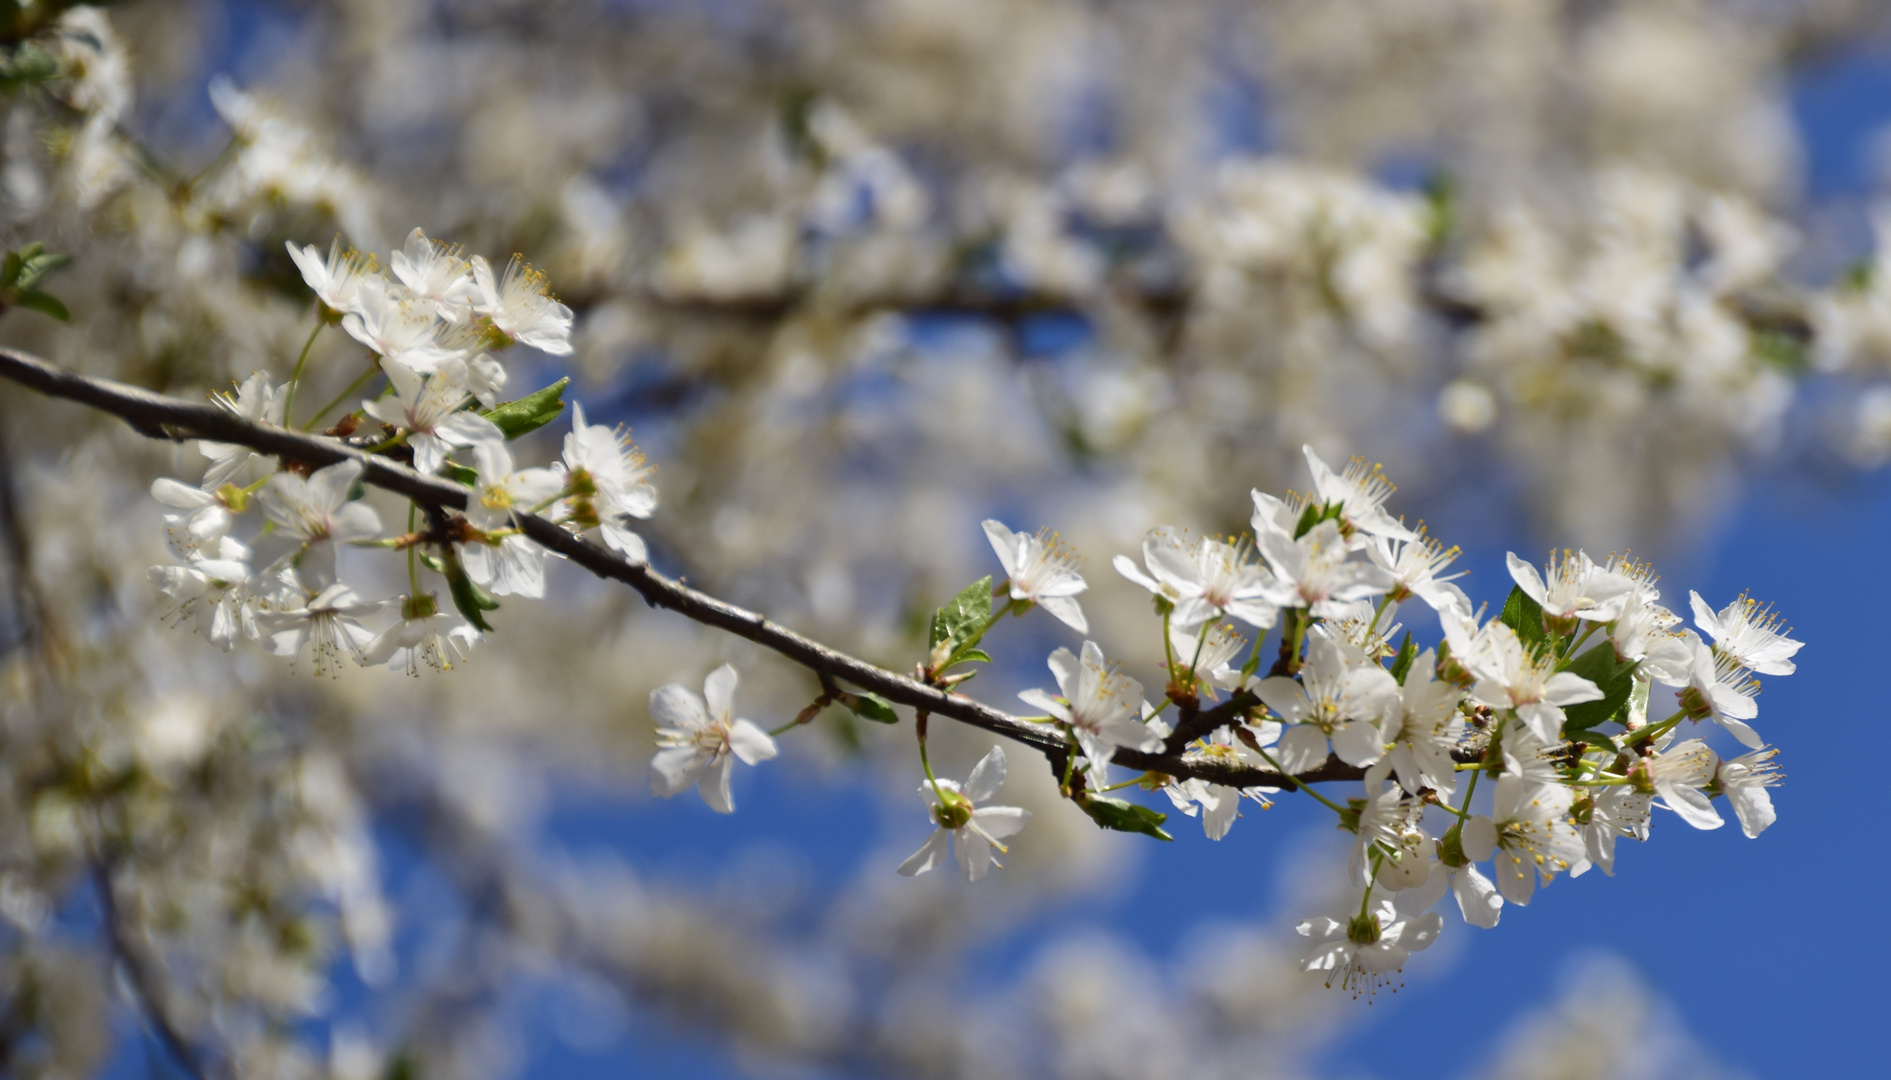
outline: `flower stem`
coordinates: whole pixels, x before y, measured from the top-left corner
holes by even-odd
[[[420,589],[418,575],[418,543],[408,546],[407,555],[407,566],[410,583],[409,599],[416,603]],[[417,521],[417,503],[410,500],[410,506],[407,527],[407,533],[414,534]]]
[[[1293,785],[1295,789],[1304,792],[1335,812],[1344,814],[1346,810],[1287,772],[1263,749],[1256,747],[1257,752],[1275,771],[1279,773]]]
[[[312,345],[327,323],[318,315],[318,321],[306,340],[302,348],[285,391],[283,414],[283,422],[286,427],[293,423],[291,410],[296,392],[299,386]]]
[[[365,372],[301,426],[303,431],[310,430],[346,399],[355,393],[373,376],[379,372],[379,366],[371,363]]]
[[[1392,602],[1392,595],[1389,591],[1382,599],[1375,610],[1373,618],[1367,628],[1365,637],[1369,640],[1374,632],[1380,619]]]
[[[1687,716],[1687,710],[1683,708],[1664,720],[1647,726],[1629,734],[1618,742],[1625,746],[1633,745],[1660,736],[1673,728]]]
[[[947,805],[946,797],[930,766],[927,748],[926,729],[927,713],[918,713],[916,728],[920,756],[924,773],[934,792],[939,805],[943,807]]]
[[[1166,668],[1170,682],[1176,678],[1176,665],[1171,635],[1171,614],[1165,610],[1162,616],[1162,639],[1165,656]]]

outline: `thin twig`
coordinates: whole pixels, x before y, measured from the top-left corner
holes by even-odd
[[[103,861],[94,861],[93,876],[101,907],[101,918],[113,955],[122,969],[148,1023],[178,1065],[196,1080],[215,1080],[223,1075],[222,1070],[211,1068],[203,1051],[182,1033],[168,1014],[159,990],[160,981],[148,959],[125,934],[110,870]]]
[[[800,635],[757,614],[691,588],[644,565],[633,563],[538,516],[518,512],[514,518],[527,537],[601,577],[628,584],[649,603],[759,644],[823,676],[840,679],[897,704],[949,718],[1037,749],[1048,758],[1061,760],[1065,744],[1052,728],[1023,721],[971,699],[880,668]],[[253,423],[210,404],[197,404],[73,372],[17,350],[0,348],[0,376],[47,394],[76,401],[117,416],[146,436],[182,441],[199,438],[242,445],[316,468],[352,459],[365,464],[364,481],[442,510],[464,510],[468,489],[445,479],[422,475],[404,465],[365,452],[339,440]],[[1118,748],[1113,762],[1129,768],[1240,788],[1289,786],[1289,779],[1273,771],[1185,754],[1175,742],[1160,754]],[[1297,778],[1306,783],[1360,779],[1365,770],[1334,758]],[[1241,695],[1195,718],[1190,739],[1204,721],[1219,726],[1234,720],[1247,698]]]

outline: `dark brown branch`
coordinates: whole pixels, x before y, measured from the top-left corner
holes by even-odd
[[[633,563],[536,515],[516,514],[518,523],[526,536],[597,575],[629,585],[649,603],[764,646],[822,676],[839,679],[898,704],[955,720],[1029,746],[1059,761],[1066,750],[1062,739],[1049,727],[1023,721],[974,700],[886,670],[827,647],[754,613],[683,585],[645,565]],[[428,507],[463,511],[468,499],[467,489],[448,480],[426,476],[333,439],[250,422],[214,405],[192,403],[67,370],[17,350],[0,348],[0,376],[56,397],[77,401],[121,418],[149,437],[177,440],[206,439],[243,445],[295,462],[317,467],[348,460],[364,462],[366,482],[408,497]],[[1183,739],[1158,755],[1119,748],[1113,761],[1129,768],[1239,787],[1289,787],[1289,779],[1275,772],[1182,753]],[[1334,760],[1300,777],[1304,783],[1360,779],[1364,770]],[[1202,714],[1216,726],[1232,721],[1239,697]]]

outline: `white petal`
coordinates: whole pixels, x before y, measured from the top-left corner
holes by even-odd
[[[692,732],[699,730],[708,724],[710,720],[702,698],[686,687],[679,684],[669,684],[652,691],[649,700],[649,712],[658,727],[677,729]]]
[[[734,813],[731,789],[732,757],[725,756],[706,769],[699,777],[698,788],[705,803],[714,811],[725,814]]]
[[[1276,757],[1283,769],[1290,774],[1298,774],[1312,769],[1324,763],[1329,755],[1326,735],[1316,727],[1299,725],[1291,728],[1284,733],[1276,747]]]
[[[1476,866],[1467,864],[1453,874],[1452,889],[1462,916],[1467,923],[1487,930],[1498,925],[1503,902],[1493,883],[1480,872]]]
[[[1015,577],[1017,570],[1017,535],[1002,523],[995,520],[988,519],[983,522],[982,526],[1007,576]]]
[[[729,728],[728,742],[731,750],[738,759],[750,766],[776,757],[779,751],[774,739],[748,719],[737,719]]]
[[[1044,610],[1079,633],[1088,633],[1087,621],[1078,602],[1071,597],[1063,596],[1040,595],[1037,602]]]
[[[1027,824],[1031,816],[1030,812],[1021,808],[1004,806],[978,808],[973,812],[973,819],[979,828],[992,838],[1001,840],[1018,832]]]
[[[692,747],[671,747],[659,751],[652,759],[651,784],[654,793],[663,797],[670,797],[687,788],[694,782],[701,767],[709,761],[708,757],[699,753]]]
[[[940,828],[935,830],[925,843],[911,856],[898,867],[898,873],[905,876],[913,876],[932,870],[947,857],[949,843],[947,830]]]
[[[977,882],[987,875],[993,860],[989,842],[969,829],[956,830],[955,843],[957,860],[968,882]]]
[[[1724,821],[1713,806],[1711,801],[1700,789],[1674,784],[1658,784],[1657,788],[1668,808],[1675,812],[1688,824],[1697,829],[1706,830],[1718,829],[1724,825]]]
[[[984,802],[995,795],[1005,780],[1006,772],[1006,757],[1002,746],[995,746],[975,766],[964,785],[964,794],[975,804]]]
[[[704,697],[709,715],[713,718],[726,721],[734,717],[733,697],[740,677],[732,665],[725,663],[710,673],[705,680]]]
[[[1495,851],[1497,843],[1497,834],[1494,824],[1490,818],[1478,814],[1465,822],[1460,835],[1461,846],[1467,858],[1474,862],[1480,862],[1490,859]]]

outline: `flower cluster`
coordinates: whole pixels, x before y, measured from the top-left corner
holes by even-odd
[[[1428,948],[1443,926],[1433,907],[1449,892],[1464,920],[1485,929],[1562,873],[1613,872],[1618,839],[1647,840],[1657,806],[1702,830],[1724,824],[1712,800],[1724,795],[1749,838],[1774,820],[1770,791],[1781,775],[1755,729],[1757,676],[1791,674],[1799,647],[1771,610],[1744,596],[1717,610],[1690,592],[1693,627],[1664,605],[1649,566],[1615,556],[1602,563],[1577,550],[1554,553],[1542,569],[1510,554],[1511,593],[1494,619],[1473,604],[1448,571],[1457,554],[1385,510],[1393,487],[1378,469],[1356,461],[1337,472],[1306,448],[1314,493],[1284,499],[1253,491],[1252,535],[1225,540],[1158,526],[1146,535],[1140,564],[1118,555],[1117,571],[1151,593],[1161,628],[1163,695],[1159,705],[1092,640],[1049,655],[1057,689],[1021,693],[1064,749],[1051,757],[1063,794],[1104,827],[1164,837],[1164,814],[1107,794],[1129,786],[1161,791],[1214,840],[1227,835],[1244,799],[1261,803],[1289,786],[1324,804],[1354,838],[1350,872],[1358,907],[1300,923],[1311,944],[1303,966],[1366,995],[1389,983],[1411,952]],[[989,520],[984,527],[1009,581],[978,580],[935,615],[923,678],[945,688],[970,676],[955,666],[991,659],[978,645],[998,618],[1041,606],[1080,634],[1086,625],[1075,596],[1086,588],[1071,554],[1049,534],[1025,535]],[[655,786],[668,795],[701,775],[705,800],[726,813],[730,757],[753,763],[775,754],[774,742],[730,711],[732,671],[711,676],[710,706],[677,685],[653,694],[651,711],[663,725]],[[952,848],[968,880],[982,879],[1030,814],[987,804],[1004,779],[1004,752],[994,748],[962,786],[933,776],[920,716],[920,756],[935,834],[898,869],[907,876],[935,868]],[[1408,631],[1396,645],[1399,605],[1415,598],[1433,611],[1444,639],[1422,650]],[[1112,785],[1109,766],[1127,751],[1178,763]],[[1724,760],[1702,737],[1681,738],[1683,723],[1719,726],[1749,752]],[[1314,788],[1326,780],[1364,777],[1362,795],[1336,802]],[[1649,721],[1656,686],[1672,693],[1672,714]],[[1262,642],[1273,630],[1278,649],[1264,674]],[[1252,648],[1234,623],[1254,632]]]
[[[240,640],[258,641],[277,655],[309,660],[317,676],[335,674],[346,660],[418,673],[422,666],[449,671],[481,640],[494,595],[543,596],[547,550],[522,535],[516,513],[544,513],[576,532],[596,528],[608,546],[641,563],[648,553],[629,522],[655,513],[657,495],[644,459],[621,432],[589,423],[575,406],[561,460],[548,467],[517,467],[507,442],[549,422],[562,410],[562,382],[511,402],[500,401],[508,373],[493,353],[519,343],[553,354],[569,353],[570,310],[551,297],[544,277],[515,258],[497,277],[485,259],[433,241],[416,228],[388,261],[393,277],[378,271],[378,260],[333,244],[325,258],[314,246],[287,248],[317,300],[319,320],[286,382],[277,384],[261,371],[212,400],[242,420],[291,426],[296,392],[310,380],[309,353],[324,326],[337,325],[369,351],[364,372],[299,427],[311,429],[359,392],[374,391],[326,431],[358,448],[464,484],[469,493],[464,517],[438,515],[418,531],[419,506],[411,506],[406,534],[384,538],[380,515],[363,497],[361,456],[313,470],[289,463],[272,472],[267,459],[244,446],[204,441],[197,445],[211,463],[197,486],[166,477],[153,483],[152,495],[165,506],[165,538],[177,562],[150,570],[151,581],[172,601],[171,615],[228,652]],[[391,549],[406,554],[409,591],[393,598],[365,600],[339,573],[342,547]],[[421,585],[423,568],[444,577],[456,615]],[[263,520],[247,541],[234,534],[252,505]]]

